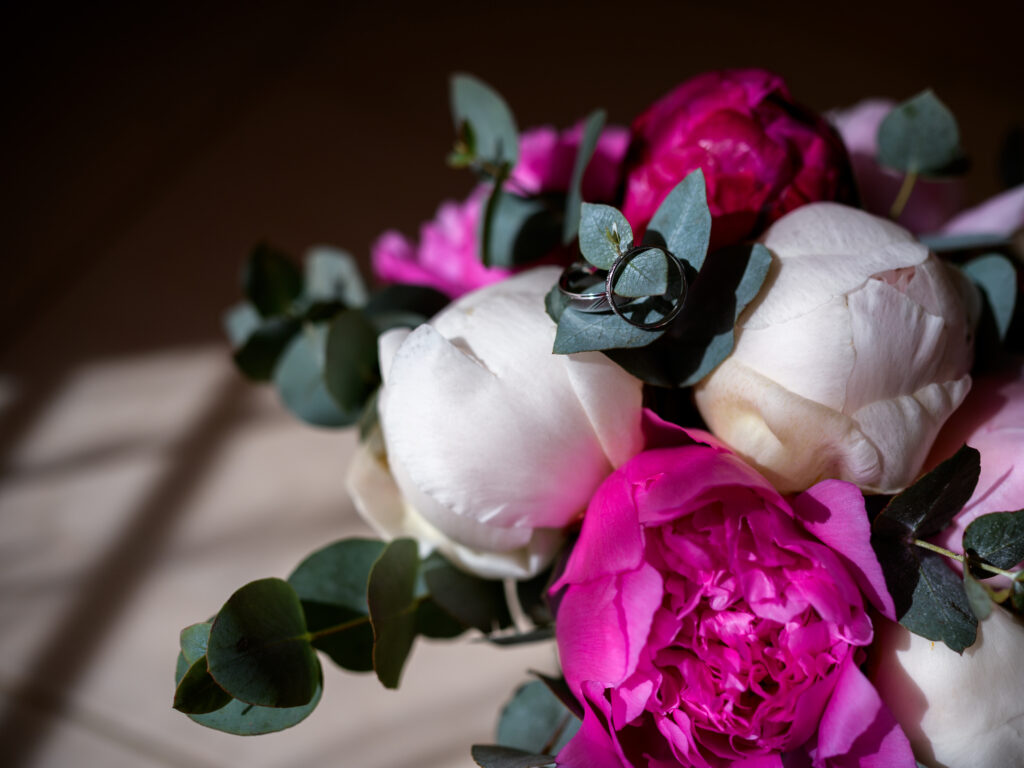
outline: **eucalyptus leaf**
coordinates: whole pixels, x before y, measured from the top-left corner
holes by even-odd
[[[494,224],[501,201],[506,193],[503,186],[510,173],[510,168],[507,164],[499,167],[485,203],[478,223],[477,240],[479,247],[478,258],[485,267],[490,267],[495,265],[492,252],[495,240],[494,233]]]
[[[878,159],[880,164],[900,171],[925,175],[940,175],[963,158],[956,118],[931,90],[927,90],[896,106],[880,124],[878,131]]]
[[[568,245],[577,237],[582,199],[582,185],[586,170],[593,156],[606,121],[606,114],[604,110],[598,109],[588,115],[584,122],[582,134],[575,159],[572,173],[566,195],[562,237],[562,243]]]
[[[209,636],[213,622],[201,622],[189,626],[180,631],[180,645],[181,651],[188,665],[193,663],[206,655]]]
[[[262,707],[231,699],[227,705],[207,714],[188,714],[189,718],[200,725],[224,732],[239,735],[256,735],[284,730],[300,722],[310,714],[319,702],[323,685],[318,683],[313,699],[305,706],[289,708]],[[190,666],[190,662],[185,655],[191,656],[191,663],[205,655],[211,627],[211,623],[199,623],[182,630],[181,637],[182,652],[179,653],[175,680],[179,687]]]
[[[545,642],[555,638],[555,629],[551,626],[543,626],[524,632],[518,632],[510,634],[492,635],[487,638],[488,642],[498,646],[510,646],[525,645],[540,642]]]
[[[998,568],[1005,569],[1013,568],[1024,559],[1024,510],[1013,512],[1002,512],[986,514],[977,518],[968,525],[963,535],[963,545],[966,550],[983,561]],[[980,578],[992,576],[989,572],[975,570],[975,575]]]
[[[934,535],[952,520],[970,497],[977,482],[980,464],[978,451],[964,445],[958,452],[890,501],[873,522],[871,542],[881,564],[888,589],[893,598],[899,622],[912,631],[929,639],[943,642],[959,654],[975,641],[977,624],[963,582],[939,555],[917,546],[914,541]]]
[[[271,379],[281,356],[301,326],[299,321],[286,317],[274,317],[260,320],[259,325],[246,336],[236,347],[233,353],[233,359],[238,369],[249,379],[255,381],[266,381]],[[232,317],[225,322],[232,326],[229,333],[241,333],[247,326],[243,311],[239,312],[230,311]]]
[[[975,616],[979,621],[983,621],[991,614],[993,606],[993,602],[989,594],[984,585],[972,576],[969,570],[965,569],[963,576],[965,593],[971,609]]]
[[[325,383],[325,348],[328,338],[328,329],[322,324],[308,324],[292,340],[278,362],[274,372],[274,383],[284,405],[294,414],[309,424],[325,427],[340,427],[354,424],[358,419],[362,406],[349,413],[342,409],[329,393]],[[373,391],[372,386],[367,393],[367,398]]]
[[[618,210],[612,206],[583,202],[581,206],[579,229],[579,247],[584,258],[591,264],[599,269],[609,270],[616,258],[633,246],[633,233],[630,224]]]
[[[577,731],[581,723],[541,681],[533,680],[519,687],[501,712],[496,737],[499,745],[518,749],[535,754],[558,753]]]
[[[355,259],[346,251],[326,246],[317,246],[306,254],[304,291],[306,298],[312,302],[326,302],[337,300],[347,307],[361,307],[368,301],[368,292]]]
[[[434,555],[425,561],[422,575],[431,597],[441,608],[467,626],[476,628],[485,633],[510,626],[512,622],[501,581],[481,579],[457,568],[440,556]]]
[[[619,276],[612,287],[613,292],[619,296],[635,298],[664,295],[668,290],[669,276],[668,257],[661,248],[653,247],[643,250],[636,250],[623,259],[621,270],[616,270]]]
[[[963,271],[981,290],[992,313],[1000,341],[1005,340],[1015,309],[1017,294],[1017,273],[1012,263],[1004,256],[993,253],[981,256],[970,261],[962,267]]]
[[[512,113],[505,101],[495,90],[481,80],[471,75],[460,73],[452,76],[450,83],[450,98],[453,120],[457,130],[461,131],[464,124],[469,123],[472,139],[472,149],[475,155],[487,161],[499,164],[506,163],[513,167],[519,158],[518,130]]]
[[[374,293],[364,308],[368,317],[373,317],[379,314],[397,312],[410,312],[429,318],[447,306],[450,300],[447,296],[435,289],[427,286],[406,284],[392,284]]]
[[[367,591],[370,570],[385,548],[385,544],[378,540],[352,538],[336,542],[311,554],[295,569],[288,579],[301,601],[308,629],[314,634],[313,646],[329,655],[336,664],[352,671],[372,671],[373,633],[369,618]],[[316,635],[319,631],[341,626],[346,628],[321,635]]]
[[[380,383],[378,356],[378,329],[362,309],[348,309],[337,314],[327,328],[322,376],[324,390],[334,404],[347,425],[357,422],[367,401],[371,398]]]
[[[473,745],[471,749],[472,759],[483,768],[540,768],[547,766],[554,765],[555,759],[554,755],[537,755],[508,747],[489,745]]]
[[[495,197],[494,207],[490,212],[490,229],[487,235],[489,246],[489,265],[510,268],[530,264],[543,258],[559,245],[562,227],[562,210],[554,207],[554,202],[545,196],[523,197],[506,190]]]
[[[196,660],[178,682],[174,697],[173,708],[186,714],[206,714],[217,710],[230,703],[232,699],[213,679],[209,673],[205,656]]]
[[[937,233],[918,236],[919,241],[933,251],[942,253],[969,250],[999,248],[1007,246],[1011,243],[1011,233],[1003,232],[982,233],[947,234]]]
[[[242,301],[225,311],[222,319],[224,329],[232,346],[236,348],[242,346],[256,331],[262,323],[262,319],[259,313],[250,302]]]
[[[910,553],[917,560],[917,576],[909,609],[899,618],[899,622],[909,630],[930,640],[943,642],[954,651],[961,653],[975,642],[977,634],[977,620],[969,602],[961,579],[949,566],[944,557],[915,547]]]
[[[243,289],[246,297],[263,317],[270,317],[287,313],[295,299],[299,297],[302,290],[302,277],[295,263],[283,253],[265,244],[259,244],[252,252],[243,270]]]
[[[771,253],[761,244],[734,246],[718,250],[706,260],[700,273],[694,277],[689,271],[690,286],[682,312],[667,329],[664,335],[649,346],[641,349],[617,349],[607,352],[608,356],[628,371],[647,383],[663,387],[691,387],[706,376],[731,353],[734,345],[736,320],[746,307],[759,293],[771,265]]]
[[[644,330],[633,325],[612,313],[584,313],[570,307],[563,311],[559,320],[553,348],[554,354],[568,354],[586,351],[628,349],[646,347],[663,335],[665,329],[651,330]]]
[[[417,603],[415,599],[415,590],[420,561],[416,542],[411,539],[396,539],[389,543],[371,568],[367,589],[371,623],[374,635],[373,658],[374,668],[381,683],[387,688],[398,688],[402,669],[411,650],[416,633]]]
[[[280,708],[256,706],[234,699],[227,705],[211,713],[199,715],[188,715],[194,722],[209,728],[232,734],[246,736],[263,734],[281,731],[294,726],[308,717],[319,703],[322,693],[322,685],[318,684],[310,702],[302,706],[286,708]]]
[[[937,533],[949,524],[970,498],[977,483],[980,471],[980,453],[975,449],[965,445],[954,454],[890,501],[873,525],[875,530],[895,530],[897,534],[915,538],[926,538]]]
[[[217,684],[234,697],[248,703],[271,707],[294,707],[306,705],[312,700],[320,681],[320,667],[308,635],[301,603],[293,588],[281,579],[269,578],[249,583],[235,592],[218,613],[212,624],[207,651],[210,673]]]
[[[685,260],[696,272],[701,270],[706,257],[710,239],[712,221],[707,201],[704,174],[699,168],[689,174],[674,188],[660,205],[651,220],[644,237],[644,244],[664,247],[678,258]]]
[[[427,598],[420,601],[416,613],[416,633],[430,638],[441,639],[449,639],[463,634],[468,627],[445,610],[432,598]]]

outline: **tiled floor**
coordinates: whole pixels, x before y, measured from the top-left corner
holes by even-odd
[[[905,96],[931,83],[961,112],[965,135],[980,159],[975,195],[993,191],[995,175],[987,163],[1008,120],[1024,120],[1013,93],[1016,23],[930,17],[929,34],[912,34],[919,7],[880,27],[867,8],[854,19],[815,15],[816,35],[764,4],[630,3],[632,34],[612,36],[643,57],[603,55],[621,5],[558,6],[530,0],[511,13],[472,4],[418,5],[223,3],[197,10],[138,3],[103,16],[90,5],[60,14],[37,5],[6,11],[0,41],[6,79],[0,121],[0,199],[4,228],[0,290],[0,766],[13,768],[223,766],[469,766],[468,744],[489,738],[498,706],[529,667],[552,667],[550,647],[498,651],[470,642],[418,646],[399,693],[384,691],[373,678],[328,669],[324,700],[308,722],[283,734],[243,739],[202,729],[170,709],[178,629],[215,611],[233,589],[254,577],[285,575],[308,552],[334,539],[365,532],[341,486],[354,434],[312,430],[283,413],[269,392],[243,384],[231,368],[217,327],[220,309],[235,300],[238,263],[261,236],[295,251],[321,241],[349,247],[363,259],[374,236],[389,225],[412,232],[443,198],[466,190],[468,179],[440,165],[450,137],[444,90],[448,71],[471,69],[501,87],[526,126],[547,119],[566,125],[599,104],[624,121],[684,76],[710,67],[756,63],[782,70],[800,98],[821,109],[873,94]]]

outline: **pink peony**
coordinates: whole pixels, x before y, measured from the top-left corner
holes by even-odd
[[[692,170],[703,168],[713,222],[711,245],[712,249],[755,237],[780,216],[806,203],[821,200],[849,200],[852,193],[852,179],[845,150],[834,130],[818,115],[793,103],[784,81],[777,75],[756,68],[705,73],[689,80],[656,102],[633,123],[624,213],[639,237],[664,197]]]
[[[949,419],[938,436],[927,463],[930,468],[952,455],[965,442],[981,453],[981,468],[979,480],[973,495],[952,525],[940,534],[939,542],[958,552],[962,551],[962,538],[967,525],[979,516],[994,512],[1016,511],[1024,506],[1024,360],[1019,360],[998,374],[977,377],[964,403]]]
[[[499,281],[510,275],[510,270],[498,267],[487,268],[481,263],[478,253],[478,228],[482,207],[487,199],[487,187],[479,186],[462,202],[446,201],[440,206],[435,219],[422,225],[419,245],[394,230],[385,231],[372,246],[372,261],[376,275],[384,281],[427,285],[455,298],[473,289]],[[520,159],[505,187],[519,194],[563,193],[567,190],[582,135],[582,124],[561,132],[548,126],[528,130],[520,136]],[[609,126],[602,133],[583,180],[582,191],[585,201],[612,202],[619,184],[622,164],[628,141],[628,132],[620,126]]]
[[[914,761],[906,738],[858,667],[862,648],[872,642],[873,630],[861,590],[888,616],[894,609],[869,540],[869,525],[860,491],[837,480],[824,481],[787,503],[761,476],[705,433],[690,433],[698,442],[648,415],[649,449],[626,463],[599,487],[585,515],[581,534],[555,590],[564,589],[557,615],[558,646],[567,683],[586,709],[581,729],[558,756],[558,764],[575,768],[699,766],[703,768],[780,768],[787,766],[886,768],[913,768]]]
[[[918,179],[906,206],[897,221],[916,234],[939,233],[953,235],[1010,233],[1024,225],[1024,186],[1020,186],[996,196],[969,210],[963,210],[966,197],[964,183],[961,179]],[[863,208],[878,215],[888,215],[902,184],[903,174],[879,165],[877,158],[877,137],[880,124],[897,103],[886,99],[867,99],[847,108],[831,112],[829,117],[839,133],[849,152]]]

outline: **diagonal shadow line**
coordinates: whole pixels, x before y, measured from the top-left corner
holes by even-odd
[[[26,666],[22,680],[9,691],[15,704],[0,721],[0,739],[4,752],[4,765],[10,768],[28,765],[34,754],[69,706],[68,695],[76,686],[131,599],[144,582],[147,571],[169,541],[173,530],[187,510],[187,501],[210,467],[236,422],[244,413],[244,382],[232,372],[226,375],[189,432],[169,450],[173,465],[140,502],[131,519],[77,587],[77,597]],[[17,702],[38,700],[37,690],[49,690],[50,718],[17,718]]]

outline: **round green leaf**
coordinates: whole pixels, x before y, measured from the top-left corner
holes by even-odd
[[[500,745],[519,749],[534,753],[556,753],[569,741],[582,724],[549,689],[545,682],[534,680],[519,687],[511,699],[502,710],[497,730],[497,740]]]
[[[295,299],[299,296],[302,290],[302,277],[296,265],[285,254],[261,243],[253,250],[243,272],[243,285],[245,295],[263,317],[285,314]]]
[[[206,658],[203,656],[196,660],[180,679],[175,693],[173,705],[176,710],[188,714],[206,714],[217,710],[232,702],[232,697],[228,694],[213,680],[208,671]]]
[[[374,637],[373,660],[377,676],[386,688],[398,688],[402,669],[410,651],[416,634],[417,603],[415,596],[419,565],[418,545],[411,539],[397,539],[389,543],[371,569],[367,590],[368,602]]]
[[[644,238],[644,244],[664,247],[678,258],[688,262],[694,270],[701,271],[710,241],[711,217],[707,201],[704,174],[699,168],[689,174],[674,188],[660,205],[651,220]]]
[[[301,604],[295,590],[284,580],[269,578],[250,583],[236,591],[227,601],[212,624],[207,651],[210,675],[221,687],[235,698],[248,703],[271,707],[296,707],[308,704],[314,696],[321,678],[319,662],[311,645]]]
[[[959,131],[955,117],[931,90],[926,90],[895,107],[880,124],[878,132],[878,159],[881,164],[904,172],[938,176],[962,159],[963,154],[960,145]]]
[[[347,411],[339,406],[329,394],[325,382],[325,342],[328,331],[322,324],[308,325],[289,344],[277,365],[274,374],[274,382],[282,401],[289,410],[305,422],[318,426],[329,427],[349,426],[357,421],[361,410]]]
[[[1001,512],[986,514],[977,518],[967,526],[963,539],[964,548],[980,559],[998,568],[1008,569],[1014,567],[1024,559],[1024,509],[1016,512]],[[983,578],[993,575],[984,571],[975,571],[977,576]]]
[[[358,307],[364,305],[368,299],[368,292],[364,283],[356,261],[348,252],[327,246],[318,246],[307,253],[305,263],[305,277],[304,294],[310,302],[325,302],[338,301],[348,307]]]
[[[349,423],[356,423],[366,402],[373,394],[380,382],[377,346],[378,330],[362,310],[353,309],[340,312],[331,322],[326,333],[325,361],[322,378],[325,390]]]
[[[460,73],[452,76],[450,84],[450,98],[453,120],[457,130],[461,131],[465,123],[469,123],[474,155],[495,164],[507,164],[513,167],[518,160],[518,130],[512,113],[506,102],[493,88],[474,76]]]
[[[582,203],[579,227],[579,246],[582,254],[588,262],[599,269],[608,270],[619,255],[627,251],[633,244],[633,234],[630,224],[616,208],[602,204]]]

